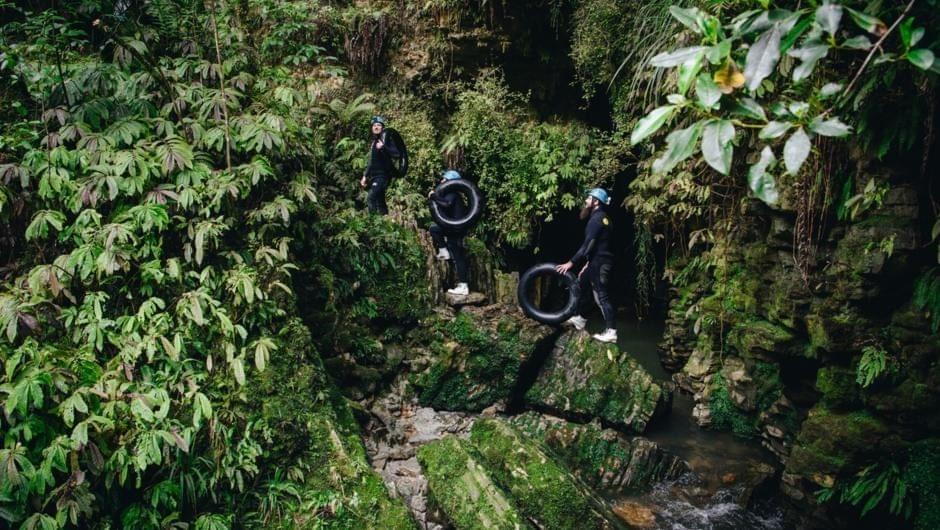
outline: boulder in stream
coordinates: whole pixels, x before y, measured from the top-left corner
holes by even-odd
[[[564,416],[592,419],[596,418],[609,424],[641,434],[653,417],[670,409],[672,391],[655,380],[636,360],[613,344],[599,343],[584,332],[574,331],[562,334],[534,382],[525,395],[525,402],[534,407]]]
[[[509,529],[519,530],[533,528],[522,516],[514,504],[495,483],[473,453],[467,442],[453,435],[423,446],[416,455],[426,474],[431,502],[444,511],[450,522],[459,530],[492,529],[496,530]]]
[[[553,329],[525,318],[519,311],[504,305],[492,305],[483,307],[465,307],[453,318],[433,317],[421,332],[430,335],[421,342],[431,345],[431,366],[422,374],[414,378],[421,404],[439,410],[480,411],[494,404],[507,402],[518,383],[524,365],[538,350],[549,348]]]
[[[562,530],[571,529],[609,529],[622,527],[600,498],[555,460],[534,440],[524,435],[504,421],[495,419],[478,419],[471,431],[471,442],[481,461],[498,485],[505,489],[518,506],[521,512],[541,528]]]
[[[642,437],[627,437],[611,429],[604,429],[595,424],[578,424],[535,412],[527,412],[511,419],[511,423],[525,433],[541,440],[582,480],[591,487],[611,493],[631,493],[645,490],[660,481],[675,479],[690,470],[688,463],[680,458],[663,450],[654,442]]]

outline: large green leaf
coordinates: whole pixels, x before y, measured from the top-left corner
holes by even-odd
[[[779,199],[779,195],[773,175],[767,172],[768,167],[776,160],[772,150],[769,146],[765,146],[761,153],[760,160],[750,167],[748,174],[748,184],[754,195],[766,203],[772,205],[776,204]]]
[[[852,9],[846,6],[843,8],[848,11],[854,23],[866,32],[880,36],[887,30],[887,26],[878,18],[868,14]]]
[[[729,120],[714,120],[705,125],[703,132],[701,149],[704,159],[713,169],[725,175],[729,173],[733,156],[733,147],[732,142],[735,132],[733,125]]]
[[[793,75],[794,82],[799,82],[805,79],[811,75],[817,62],[828,54],[829,49],[829,45],[818,41],[811,44],[807,44],[801,48],[790,50],[787,55],[802,60],[801,64],[794,68]]]
[[[934,54],[930,49],[920,49],[911,50],[908,54],[907,57],[910,62],[922,70],[927,70],[931,68],[935,60]]]
[[[862,35],[858,35],[848,39],[842,43],[842,47],[850,49],[861,50],[866,50],[870,49],[872,45],[870,40],[866,36]]]
[[[696,82],[695,89],[697,100],[701,106],[707,109],[711,109],[715,108],[722,95],[721,91],[710,75],[703,73],[698,76]]]
[[[697,8],[684,8],[677,6],[670,6],[669,11],[672,17],[674,18],[682,24],[696,33],[701,33],[701,28],[704,17],[703,13]]]
[[[771,121],[760,131],[758,137],[761,139],[776,139],[782,137],[792,126],[790,122]]]
[[[689,60],[681,64],[678,69],[678,79],[677,84],[680,93],[684,95],[688,90],[692,81],[699,72],[702,66],[704,53],[699,53]]]
[[[763,108],[758,102],[751,98],[745,98],[747,97],[738,99],[737,104],[733,110],[734,113],[762,121],[767,119],[765,110]]]
[[[810,123],[809,128],[813,133],[829,137],[841,137],[846,136],[851,133],[851,127],[842,122],[839,118],[832,118],[825,120],[817,117]]]
[[[658,67],[674,67],[692,59],[697,55],[705,51],[708,48],[704,46],[694,46],[680,49],[672,52],[663,52],[653,57],[650,61],[651,66]]]
[[[686,128],[674,131],[667,136],[667,146],[664,154],[653,162],[652,169],[654,173],[665,173],[671,171],[679,163],[685,160],[694,153],[703,127],[704,121],[700,121]]]
[[[801,126],[793,133],[787,141],[784,147],[784,163],[789,174],[796,175],[806,160],[811,150],[811,143],[808,136]]]
[[[672,116],[676,109],[676,105],[668,105],[656,108],[638,122],[631,134],[631,145],[635,145],[644,140],[659,130],[666,121]]]
[[[761,82],[773,72],[780,58],[780,44],[781,34],[780,27],[776,24],[761,35],[749,49],[746,59],[744,73],[748,89],[753,91],[759,87]]]
[[[822,5],[817,8],[815,15],[815,19],[818,25],[831,36],[835,34],[838,29],[843,13],[841,5],[836,4],[825,1]]]

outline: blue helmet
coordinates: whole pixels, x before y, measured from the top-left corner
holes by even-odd
[[[449,170],[445,172],[444,171],[443,178],[446,180],[456,180],[462,178],[459,172],[458,172],[454,170]]]
[[[595,198],[603,204],[609,205],[611,200],[606,190],[602,188],[593,188],[588,192],[588,196]]]
[[[386,119],[381,116],[373,116],[371,120],[371,124],[373,125],[377,123],[381,124],[384,128],[387,124],[386,123]]]

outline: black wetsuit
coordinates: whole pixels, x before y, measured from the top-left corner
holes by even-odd
[[[372,137],[369,161],[363,175],[367,178],[368,194],[367,202],[369,210],[374,213],[385,215],[388,210],[385,195],[392,178],[396,173],[393,159],[400,156],[399,147],[388,141],[384,130],[380,135]],[[383,149],[377,149],[376,143],[380,138],[383,142]]]
[[[580,277],[582,292],[585,292],[590,284],[594,299],[601,310],[607,329],[615,329],[615,313],[608,294],[610,277],[613,265],[613,254],[610,249],[610,219],[602,209],[598,208],[591,215],[586,226],[584,241],[571,261],[575,265],[574,270],[579,272],[585,261],[588,261],[588,270]],[[586,311],[586,303],[587,297],[581,296],[581,309]]]
[[[438,248],[446,248],[454,262],[459,283],[469,283],[469,274],[464,241],[467,231],[442,227],[433,222],[429,229],[434,245]],[[449,218],[460,218],[466,215],[466,207],[459,193],[453,191],[442,196],[432,195],[431,200],[437,203],[442,213]]]

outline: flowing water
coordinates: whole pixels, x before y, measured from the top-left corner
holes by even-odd
[[[644,436],[656,442],[663,448],[687,460],[693,472],[674,481],[661,483],[647,494],[612,500],[639,526],[674,529],[786,529],[781,507],[772,499],[750,502],[746,497],[753,489],[754,483],[767,476],[775,462],[775,458],[755,441],[743,439],[729,433],[700,429],[690,414],[695,403],[690,395],[676,391],[671,414],[652,424]],[[656,379],[669,380],[671,376],[661,367],[656,346],[662,336],[664,324],[660,321],[640,321],[624,318],[618,322],[618,347],[634,356]]]

